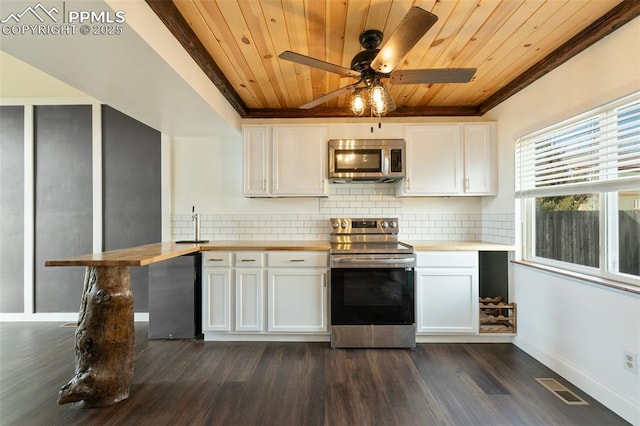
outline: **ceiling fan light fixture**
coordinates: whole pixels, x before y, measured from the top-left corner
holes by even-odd
[[[370,90],[370,102],[372,113],[378,116],[380,116],[387,112],[387,99],[390,95],[387,90],[383,83],[376,81],[372,86]]]
[[[364,88],[358,88],[354,90],[351,98],[351,102],[350,107],[353,114],[359,116],[363,114],[366,108],[366,99],[365,95]]]

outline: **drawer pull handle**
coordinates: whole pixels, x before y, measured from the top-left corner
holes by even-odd
[[[290,262],[305,262],[305,260],[303,259],[291,259]]]
[[[208,260],[208,261],[219,262],[223,261],[223,259],[217,258],[211,258],[209,259]]]
[[[253,259],[242,259],[239,261],[244,262],[254,262],[257,260]]]

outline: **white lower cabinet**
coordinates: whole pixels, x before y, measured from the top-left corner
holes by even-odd
[[[300,252],[282,252],[269,255],[270,260],[268,274],[268,332],[302,333],[327,332],[327,269],[328,255],[324,253]]]
[[[327,294],[328,254],[324,252],[261,252],[257,251],[243,252],[212,252],[203,253],[203,330],[206,340],[226,340],[261,339],[268,340],[275,335],[277,340],[295,334],[318,334],[327,335]]]
[[[202,276],[203,282],[203,331],[222,331],[226,332],[231,331],[231,294],[233,274],[232,265],[233,254],[228,252],[205,252],[203,256]]]
[[[203,331],[224,332],[260,332],[264,330],[264,254],[260,252],[205,252],[203,259],[203,275],[204,279],[203,298]]]
[[[478,252],[474,251],[445,252],[439,251],[430,251],[426,252],[417,252],[416,285],[416,311],[417,333],[430,334],[478,334],[479,310],[478,297],[479,289],[478,266]]]
[[[237,269],[235,281],[235,331],[260,332],[264,330],[264,312],[263,308],[264,304],[263,292],[264,282],[264,270],[261,267],[252,269]]]
[[[269,271],[268,280],[269,303],[268,314],[268,332],[291,332],[295,333],[322,332],[327,332],[326,307],[326,280],[327,274],[325,270],[305,269],[294,270],[275,269]]]

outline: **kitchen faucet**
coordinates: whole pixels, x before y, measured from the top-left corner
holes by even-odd
[[[195,213],[195,206],[192,206],[192,219],[194,222],[194,241],[197,242],[201,241],[200,238],[200,215],[199,213]]]

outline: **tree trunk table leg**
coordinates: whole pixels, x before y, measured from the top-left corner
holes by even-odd
[[[80,402],[83,407],[96,407],[112,405],[128,398],[135,360],[133,296],[131,290],[129,267],[95,267],[91,266],[86,268],[79,320],[75,335],[75,347],[76,361],[75,374],[68,384],[62,387],[59,393],[58,404]]]

